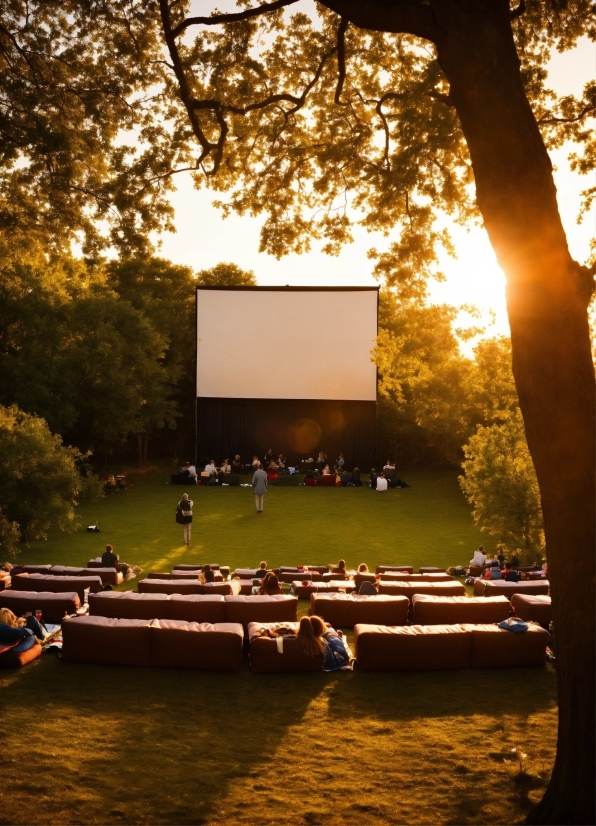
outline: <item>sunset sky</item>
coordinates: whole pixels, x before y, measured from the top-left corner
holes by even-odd
[[[177,181],[178,190],[172,195],[177,233],[164,235],[160,254],[177,263],[189,265],[196,270],[210,267],[221,261],[228,261],[254,271],[260,285],[368,285],[377,283],[371,276],[372,263],[367,259],[367,250],[373,246],[384,248],[390,240],[355,227],[355,243],[344,248],[339,257],[330,257],[319,252],[315,246],[309,254],[287,256],[279,261],[272,257],[258,252],[260,227],[264,219],[232,216],[224,221],[211,203],[213,196],[209,191],[195,191],[189,176],[179,175]],[[447,277],[447,282],[430,284],[432,303],[474,304],[482,311],[484,322],[489,323],[489,309],[496,313],[496,322],[486,333],[508,333],[504,291],[504,276],[497,263],[483,228],[465,230],[454,225],[451,230],[457,253],[457,260],[444,256],[441,263]],[[583,263],[589,255],[590,238],[596,236],[596,208],[578,225],[576,220],[580,205],[580,191],[596,183],[595,176],[590,179],[570,172],[567,161],[569,146],[552,154],[560,208],[572,255]],[[556,92],[580,94],[585,83],[596,75],[596,45],[584,37],[574,51],[554,55],[549,66],[550,84]]]

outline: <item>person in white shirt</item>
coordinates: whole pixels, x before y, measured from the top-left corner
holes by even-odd
[[[216,478],[217,472],[214,460],[210,459],[209,463],[205,465],[204,471],[209,474],[209,479],[207,484],[212,485],[216,483]]]
[[[377,477],[376,488],[377,491],[388,491],[388,483],[383,473],[382,473]]]
[[[473,559],[468,563],[472,566],[484,567],[487,559],[483,546],[479,546],[479,548],[474,552]]]
[[[196,484],[197,474],[196,467],[194,464],[190,464],[187,468],[188,473],[190,478],[194,484]]]

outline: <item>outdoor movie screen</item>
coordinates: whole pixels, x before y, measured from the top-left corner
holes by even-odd
[[[264,288],[197,289],[197,398],[291,399],[377,401],[377,370],[370,358],[377,334],[377,288],[341,289]]]

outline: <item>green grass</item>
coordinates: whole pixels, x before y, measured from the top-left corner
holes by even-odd
[[[378,564],[401,564],[445,566],[468,562],[475,547],[482,543],[491,550],[495,543],[476,529],[454,473],[414,471],[406,475],[411,487],[381,494],[366,488],[333,489],[275,486],[265,496],[265,511],[257,516],[250,488],[207,488],[201,486],[189,489],[194,501],[193,540],[189,549],[182,543],[182,528],[174,522],[175,507],[185,488],[166,485],[167,474],[133,475],[134,487],[80,508],[82,529],[74,534],[52,534],[46,542],[34,542],[22,548],[19,561],[84,566],[88,559],[101,554],[107,542],[113,544],[121,559],[139,565],[145,570],[168,571],[179,562],[212,562],[233,567],[252,567],[265,559],[272,568],[280,564],[325,564],[343,557],[351,568],[364,561],[372,568]],[[98,534],[85,533],[84,528],[98,519],[102,531]]]
[[[0,691],[6,724],[1,727],[2,783],[0,791],[0,824],[242,824],[248,826],[371,826],[375,824],[432,824],[519,823],[543,791],[554,757],[556,734],[556,692],[553,668],[454,671],[450,672],[251,675],[246,664],[237,675],[66,664],[48,653],[20,672],[0,672]],[[452,474],[415,472],[407,475],[412,488],[383,495],[367,490],[276,488],[267,493],[264,513],[257,517],[249,489],[196,489],[193,546],[187,551],[174,518],[174,507],[184,489],[165,486],[165,475],[138,476],[132,489],[81,509],[83,526],[100,519],[101,534],[52,535],[47,542],[33,543],[20,554],[24,561],[82,565],[111,541],[123,558],[147,569],[168,570],[178,561],[196,560],[238,565],[329,562],[343,556],[349,564],[405,563],[445,565],[466,562],[481,539]],[[519,746],[526,753],[521,778],[512,750]]]

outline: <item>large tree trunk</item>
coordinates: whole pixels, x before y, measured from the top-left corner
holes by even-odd
[[[558,210],[551,163],[523,88],[506,0],[433,0],[432,5],[443,33],[438,46],[438,60],[451,85],[450,96],[460,117],[472,159],[479,205],[489,237],[507,278],[507,302],[511,331],[514,374],[529,446],[538,477],[543,507],[557,651],[559,726],[556,760],[551,780],[542,801],[528,817],[528,823],[594,824],[594,675],[594,561],[595,544],[594,521],[595,389],[586,310],[594,284],[590,273],[571,259]]]

